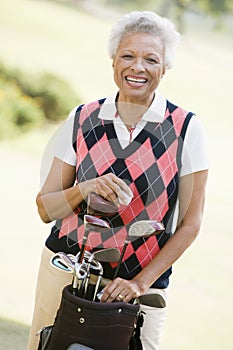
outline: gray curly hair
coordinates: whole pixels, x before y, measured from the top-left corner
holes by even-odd
[[[180,40],[180,33],[176,31],[176,30],[172,22],[166,18],[160,16],[153,12],[149,11],[133,11],[122,16],[118,21],[112,28],[109,38],[108,49],[108,53],[111,59],[115,58],[119,45],[122,39],[128,35],[134,33],[146,33],[160,37],[164,46],[165,54],[165,65],[167,69],[172,68],[174,64],[176,48]]]

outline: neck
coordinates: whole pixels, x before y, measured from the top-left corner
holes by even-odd
[[[143,116],[150,106],[154,98],[154,94],[153,93],[153,98],[150,99],[147,104],[142,104],[130,101],[126,101],[122,100],[120,93],[119,94],[116,101],[116,105],[117,111],[122,120],[126,125],[128,127],[135,126],[138,122]]]
[[[128,104],[122,103],[117,103],[116,105],[118,113],[124,123],[129,127],[135,125],[142,117],[145,112],[146,112],[147,108],[137,105]]]

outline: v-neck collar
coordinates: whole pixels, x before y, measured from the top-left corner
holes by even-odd
[[[130,156],[132,154],[148,139],[150,135],[152,130],[156,123],[148,122],[145,126],[133,140],[127,146],[123,148],[117,136],[114,126],[113,122],[110,120],[104,120],[104,124],[106,132],[107,137],[111,147],[114,154],[117,158],[126,158]]]
[[[107,122],[113,123],[113,129],[111,132],[112,135],[114,130],[114,135],[112,139],[118,140],[118,142],[113,142],[119,146],[119,149],[125,150],[129,147],[133,140],[137,142],[139,136],[148,123],[160,123],[164,120],[167,103],[166,99],[156,91],[155,97],[151,105],[147,111],[146,111],[141,119],[137,124],[133,132],[130,134],[127,129],[124,123],[118,115],[115,102],[117,97],[118,92],[116,92],[105,99],[99,111],[98,118],[107,125]],[[130,149],[134,148],[131,145]],[[132,139],[130,143],[130,136]]]

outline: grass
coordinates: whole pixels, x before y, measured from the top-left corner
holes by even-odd
[[[231,299],[233,265],[231,248],[232,244],[231,219],[233,204],[232,198],[233,188],[231,177],[233,170],[231,150],[233,149],[231,108],[233,71],[233,55],[229,48],[231,43],[230,39],[211,33],[204,33],[200,36],[196,31],[195,35],[191,34],[185,36],[177,57],[175,68],[165,76],[160,89],[170,100],[198,113],[206,127],[211,167],[207,190],[206,210],[201,234],[193,245],[174,266],[174,275],[171,281],[168,316],[161,350],[210,350],[229,349],[232,344],[232,334],[231,330],[233,309]],[[85,102],[108,94],[114,87],[112,79],[111,63],[105,53],[107,37],[112,20],[91,16],[85,13],[47,1],[4,0],[0,1],[0,25],[1,57],[5,63],[33,72],[40,71],[50,71],[67,79],[80,94]],[[0,209],[2,218],[0,235],[3,243],[0,247],[1,267],[0,314],[2,318],[0,322],[0,348],[13,349],[17,343],[17,349],[25,349],[28,328],[31,318],[37,271],[42,247],[50,228],[40,222],[35,205],[35,197],[40,185],[40,163],[45,148],[55,129],[54,124],[43,129],[0,143],[0,155],[2,164],[0,185],[1,197]]]
[[[16,349],[16,343],[17,345],[17,350],[25,350],[25,345],[27,341],[29,329],[28,325],[26,325],[7,319],[0,318],[0,347],[1,349],[14,350]]]

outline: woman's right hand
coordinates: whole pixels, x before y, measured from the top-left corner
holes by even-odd
[[[115,205],[118,206],[125,200],[125,196],[132,198],[132,193],[130,189],[125,182],[114,174],[113,173],[109,173],[104,175],[103,175],[95,179],[95,189],[94,191],[105,199],[114,202]]]

